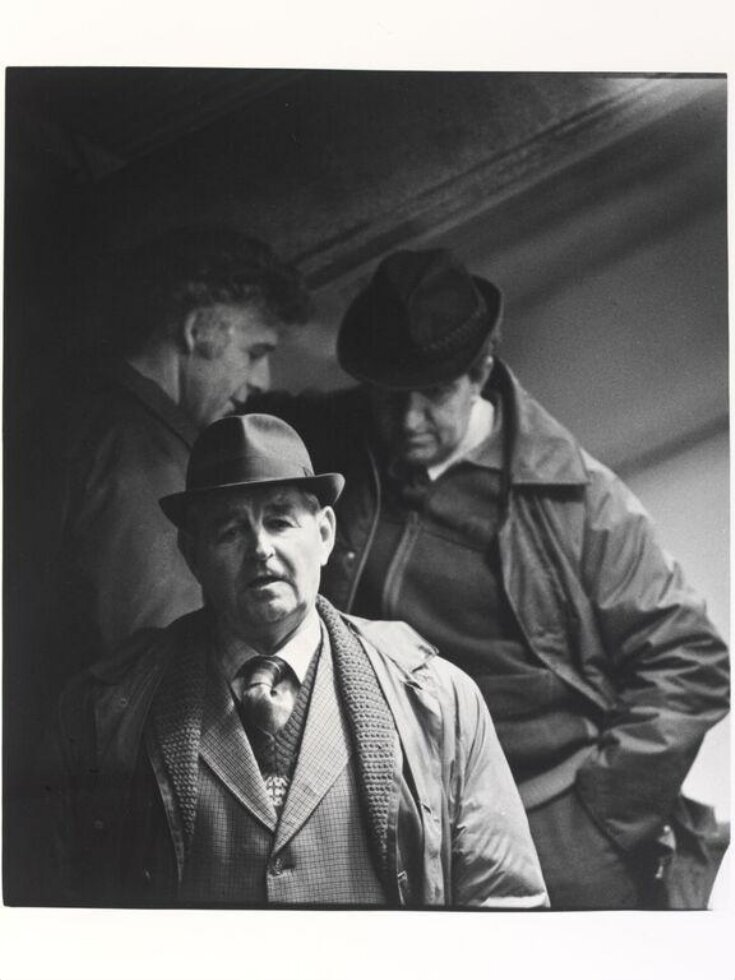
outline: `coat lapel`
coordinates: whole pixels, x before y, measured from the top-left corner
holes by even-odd
[[[166,802],[175,837],[178,830],[182,834],[184,851],[188,850],[193,837],[197,805],[200,734],[206,681],[206,642],[197,629],[196,634],[182,640],[181,649],[170,660],[151,706],[151,724],[148,730],[149,749],[162,796]]]
[[[274,852],[282,848],[301,828],[345,767],[350,756],[349,734],[339,704],[331,658],[329,639],[322,629],[322,647],[304,729],[299,755],[276,833]]]
[[[224,679],[213,672],[209,683],[203,718],[200,751],[203,759],[214,773],[246,809],[272,832],[276,827],[277,815],[267,791],[255,757],[245,732],[232,696]]]

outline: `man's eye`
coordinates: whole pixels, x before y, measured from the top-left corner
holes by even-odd
[[[278,531],[287,529],[294,526],[294,522],[290,518],[282,517],[274,517],[269,519],[267,525],[269,529]]]
[[[271,353],[271,348],[267,346],[257,347],[249,349],[249,358],[251,362],[255,362],[260,361]]]
[[[439,385],[426,390],[425,394],[430,400],[439,401],[449,396],[453,390],[453,384],[446,384],[444,385]]]
[[[227,543],[235,540],[237,536],[237,526],[230,526],[220,530],[217,535],[217,541],[220,543]]]

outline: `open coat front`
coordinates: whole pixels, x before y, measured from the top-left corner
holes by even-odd
[[[176,621],[169,629],[142,632],[132,639],[121,658],[92,667],[67,690],[61,702],[50,785],[54,802],[63,887],[55,901],[96,905],[148,905],[211,904],[184,887],[196,828],[201,759],[221,782],[230,802],[240,795],[248,816],[273,833],[265,868],[267,901],[288,904],[332,904],[323,891],[282,887],[283,848],[297,849],[310,837],[305,864],[324,862],[331,843],[313,834],[328,807],[337,823],[349,808],[349,780],[339,779],[351,758],[357,804],[371,869],[386,905],[438,905],[531,908],[545,904],[545,891],[523,809],[479,691],[465,675],[444,661],[405,624],[367,622],[343,617],[321,599],[318,608],[329,638],[339,710],[329,701],[327,680],[309,707],[321,716],[322,732],[316,740],[308,719],[301,751],[321,756],[300,760],[278,826],[246,774],[248,750],[240,744],[242,766],[232,764],[240,734],[231,711],[217,713],[218,734],[204,725],[208,638],[207,614],[202,611]],[[224,863],[236,872],[238,853],[231,852]],[[299,767],[314,766],[306,781],[299,778]],[[336,890],[334,904],[351,903]],[[399,791],[402,785],[410,785],[410,801]]]

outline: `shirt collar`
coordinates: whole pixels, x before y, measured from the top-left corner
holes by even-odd
[[[427,468],[429,479],[433,481],[462,459],[487,468],[502,469],[502,440],[501,435],[502,413],[500,402],[494,404],[483,398],[478,398],[472,405],[469,422],[464,437],[447,458]]]
[[[294,672],[299,682],[303,683],[308,667],[321,642],[321,624],[316,608],[312,608],[296,631],[281,648],[273,652],[288,664]],[[260,656],[259,652],[248,645],[242,645],[237,651],[226,654],[221,661],[221,667],[227,680],[230,684],[246,662],[254,657]]]

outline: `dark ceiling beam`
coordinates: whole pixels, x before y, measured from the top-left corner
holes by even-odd
[[[12,68],[8,70],[9,159],[12,165],[26,165],[30,156],[46,156],[46,167],[53,166],[74,183],[95,183],[160,150],[186,138],[268,96],[299,78],[301,70],[86,68]]]
[[[312,288],[339,285],[360,277],[376,258],[397,247],[417,247],[428,239],[447,234],[529,191],[538,184],[625,139],[673,113],[722,91],[723,79],[687,79],[686,84],[673,85],[670,78],[641,78],[637,84],[535,135],[527,141],[486,157],[460,176],[436,185],[409,199],[399,208],[353,227],[332,241],[318,245],[296,257]]]

